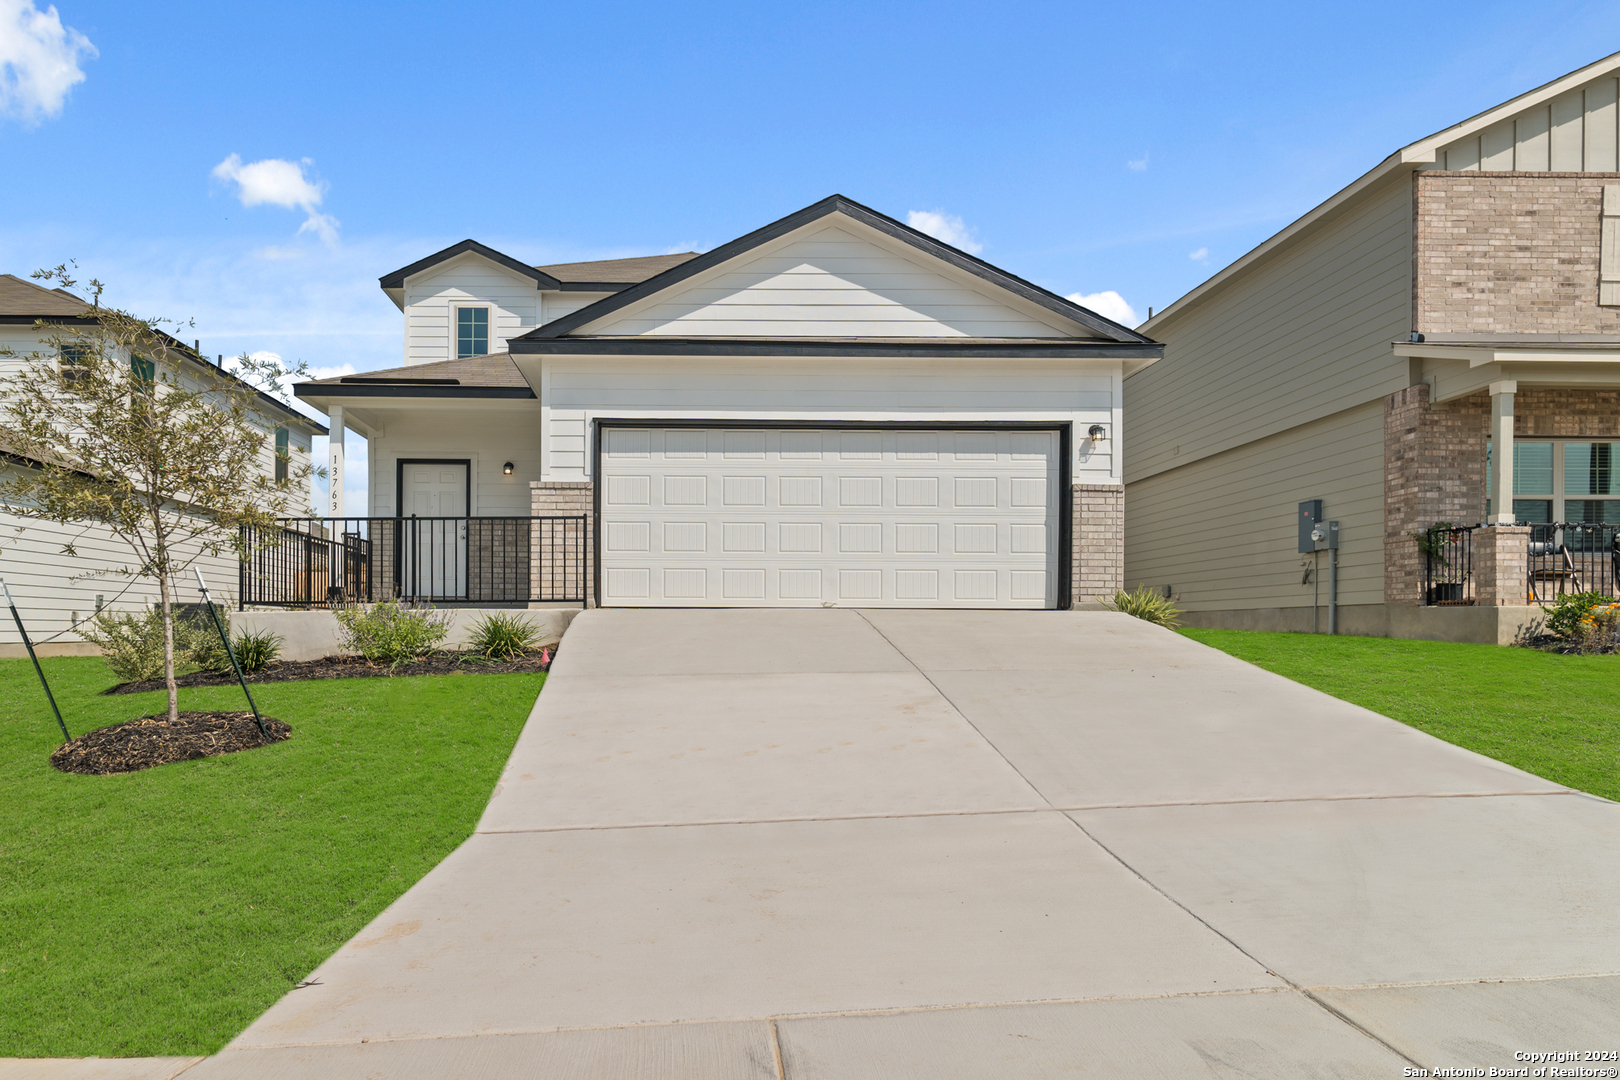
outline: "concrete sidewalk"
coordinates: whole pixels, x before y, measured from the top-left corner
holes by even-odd
[[[1399,1076],[1407,1066],[1514,1066],[1514,1051],[1620,1047],[1620,809],[1482,758],[1125,616],[1088,612],[606,611],[580,615],[475,835],[217,1056],[184,1072],[186,1077],[721,1077],[780,1078],[1054,1076]]]

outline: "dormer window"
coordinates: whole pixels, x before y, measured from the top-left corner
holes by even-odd
[[[489,354],[489,309],[485,307],[461,307],[456,309],[456,359]]]

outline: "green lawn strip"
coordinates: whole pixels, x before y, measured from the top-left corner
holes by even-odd
[[[1568,656],[1492,645],[1375,638],[1183,628],[1184,635],[1280,675],[1390,717],[1445,740],[1561,784],[1612,799],[1620,799],[1620,656]]]
[[[179,1055],[215,1052],[470,835],[545,678],[540,674],[423,676],[259,684],[253,691],[264,712],[292,724],[293,738],[266,748],[105,778],[58,773],[46,760],[60,738],[28,661],[3,659],[0,663],[0,1056]],[[114,680],[100,658],[60,658],[43,661],[72,734],[163,710],[163,694],[97,697]],[[182,689],[182,709],[242,709],[239,687]]]

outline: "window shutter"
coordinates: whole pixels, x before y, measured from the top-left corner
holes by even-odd
[[[1599,275],[1599,304],[1605,306],[1620,306],[1620,184],[1607,184],[1603,190]]]

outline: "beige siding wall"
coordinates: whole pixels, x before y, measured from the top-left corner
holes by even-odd
[[[1382,400],[1375,400],[1297,428],[1130,483],[1126,488],[1125,572],[1126,588],[1171,586],[1181,606],[1193,612],[1310,606],[1314,592],[1301,579],[1313,556],[1297,553],[1297,503],[1321,497],[1327,518],[1341,522],[1340,604],[1370,604],[1383,602],[1383,481],[1384,421]],[[1322,605],[1327,603],[1328,555],[1321,558]]]
[[[632,307],[588,329],[593,334],[698,336],[1063,337],[1076,332],[1057,318],[1018,309],[1002,297],[941,272],[938,261],[832,224],[803,230],[693,280],[690,285]]]
[[[1391,355],[1390,343],[1410,333],[1412,202],[1410,177],[1402,175],[1288,244],[1277,253],[1152,331],[1167,347],[1165,359],[1125,381],[1125,476],[1130,483],[1381,398],[1408,385],[1408,363]],[[1127,515],[1145,507],[1139,498],[1128,502]]]
[[[1438,151],[1434,168],[1456,170],[1533,171],[1613,171],[1617,169],[1617,137],[1620,133],[1620,83],[1610,74],[1569,91],[1549,103],[1538,105],[1496,123],[1481,133],[1449,144]]]

